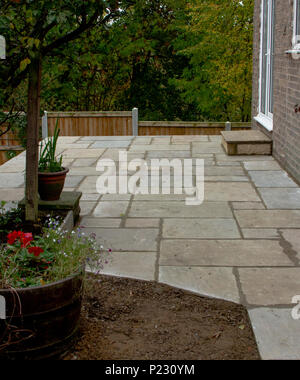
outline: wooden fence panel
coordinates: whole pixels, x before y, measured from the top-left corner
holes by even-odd
[[[167,135],[220,135],[221,131],[225,131],[225,123],[211,123],[189,122],[174,122],[170,121],[166,122],[154,121],[156,122],[143,121],[139,121],[139,135],[142,136]],[[251,129],[251,123],[231,123],[232,130],[244,130]]]
[[[132,112],[124,112],[67,112],[55,113],[51,112],[47,113],[48,121],[48,132],[49,136],[52,136],[54,131],[57,120],[61,136],[125,136],[132,135]]]

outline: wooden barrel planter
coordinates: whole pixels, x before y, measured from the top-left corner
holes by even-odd
[[[78,329],[82,301],[84,273],[82,272],[67,279],[44,286],[12,290],[8,289],[0,289],[0,295],[5,298],[6,306],[6,320],[0,320],[0,360],[14,360],[19,359],[23,360],[46,359],[60,356],[68,349]]]

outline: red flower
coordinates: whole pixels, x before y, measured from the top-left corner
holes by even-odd
[[[13,231],[13,232],[7,235],[7,242],[9,245],[13,245],[16,241],[16,240],[20,240],[22,249],[23,248],[26,248],[30,243],[33,239],[32,233],[24,233],[21,231]]]
[[[35,257],[39,257],[42,252],[43,254],[44,250],[42,248],[38,247],[31,247],[27,249],[29,250],[27,251],[31,254],[34,254]]]
[[[10,233],[7,236],[7,243],[10,245],[14,244],[16,240],[17,240],[19,236],[17,231],[14,231]]]
[[[20,240],[22,244],[21,246],[22,248],[26,248],[30,243],[30,242],[34,240],[33,239],[32,233],[26,233],[21,236],[23,237],[20,237]]]

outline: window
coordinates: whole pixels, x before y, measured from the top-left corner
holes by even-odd
[[[260,77],[259,100],[259,114],[256,119],[269,130],[273,130],[273,74],[274,40],[274,22],[275,4],[275,0],[262,0],[261,34],[260,64]]]
[[[294,0],[294,39],[293,43],[294,47],[297,47],[294,45],[296,45],[300,44],[300,0]],[[299,48],[300,50],[300,45]]]

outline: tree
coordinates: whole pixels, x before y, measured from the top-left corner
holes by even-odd
[[[189,6],[190,21],[182,29],[182,33],[176,42],[176,47],[179,52],[189,58],[191,64],[185,68],[183,76],[173,81],[181,91],[185,102],[195,104],[203,119],[242,121],[249,121],[251,117],[252,52],[253,10],[253,0],[193,0]]]
[[[170,119],[187,117],[179,92],[168,79],[174,76],[180,76],[188,61],[185,56],[177,55],[174,49],[173,42],[178,36],[179,31],[176,26],[179,18],[183,17],[186,4],[186,0],[137,0],[116,20],[105,27],[96,27],[86,32],[83,39],[78,40],[62,49],[59,56],[47,57],[44,61],[44,70],[45,74],[42,89],[42,94],[44,107],[49,110],[59,109],[70,110],[122,110],[136,107],[140,108],[140,117],[152,120],[163,119]],[[88,38],[88,46],[82,42]]]
[[[26,203],[26,220],[34,222],[37,218],[38,206],[37,185],[39,128],[40,120],[40,97],[42,62],[46,56],[54,55],[65,45],[77,39],[85,32],[98,25],[105,25],[119,15],[119,6],[122,10],[122,2],[118,1],[90,0],[43,0],[39,1],[25,0],[3,0],[0,12],[0,34],[6,36],[7,46],[7,58],[0,67],[0,105],[1,109],[10,104],[14,104],[14,90],[28,77],[27,116],[26,182],[26,189],[25,193]],[[123,7],[127,6],[124,2]]]

